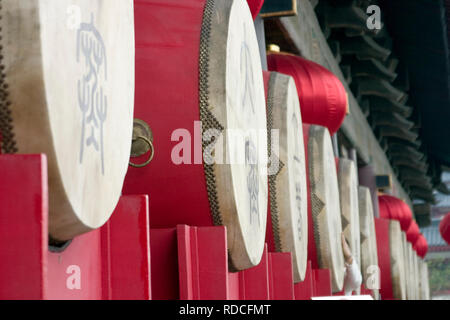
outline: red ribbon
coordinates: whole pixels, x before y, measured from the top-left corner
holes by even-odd
[[[275,53],[268,54],[268,66],[270,71],[275,71],[289,75],[294,78],[298,91],[302,117],[304,123],[320,125],[328,128],[331,134],[337,133],[342,124],[347,112],[348,104],[348,100],[345,88],[337,77],[327,69],[313,62],[294,55]]]
[[[382,218],[396,220],[400,222],[401,228],[403,231],[407,232],[413,220],[412,211],[406,203],[400,199],[393,196],[387,195],[383,195],[378,197],[379,201],[379,207],[380,217]]]

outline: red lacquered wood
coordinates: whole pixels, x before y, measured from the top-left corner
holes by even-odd
[[[243,290],[241,286],[240,276],[240,272],[229,272],[228,275],[228,299],[231,300],[242,300],[240,292],[244,291]]]
[[[267,57],[269,70],[284,73],[293,77],[296,83],[300,101],[300,105],[302,113],[302,118],[305,123],[320,125],[328,128],[331,134],[337,132],[343,122],[347,112],[348,106],[348,99],[345,88],[335,75],[325,68],[309,60],[294,55],[270,52]]]
[[[151,299],[150,262],[150,228],[148,206],[148,196],[123,196],[120,200],[111,218],[101,230],[102,236],[102,269],[103,279],[108,274],[108,300],[147,300]],[[106,286],[104,279],[104,291]]]
[[[313,292],[314,287],[313,282],[313,274],[312,270],[311,263],[312,262],[308,261],[305,277],[304,281],[296,284],[294,284],[294,292],[295,300],[310,300],[314,293]]]
[[[292,258],[291,253],[282,253],[278,252],[276,253],[269,253],[270,278],[271,278],[270,285],[270,300],[294,300],[294,282],[293,273]]]
[[[259,265],[255,267],[239,272],[240,288],[240,300],[270,300],[270,289],[269,285],[270,277],[269,257],[270,255],[266,245],[262,259]]]
[[[77,237],[62,252],[50,252],[48,246],[47,215],[48,217],[46,158],[41,155],[1,155],[0,160],[0,176],[2,180],[0,187],[0,268],[0,299],[150,299],[150,280],[148,204],[147,196],[134,196],[122,197],[109,222],[102,228]]]
[[[180,296],[180,300],[225,300],[229,298],[228,293],[228,273],[226,235],[226,231],[224,227],[206,227],[200,228],[181,225],[177,227],[179,272]]]
[[[45,155],[0,155],[0,299],[46,299],[48,292],[46,281],[47,273],[47,247],[48,227],[47,223],[48,209],[47,180],[47,162]]]
[[[102,271],[102,235],[100,230],[95,230],[75,238],[63,252],[59,253],[48,252],[48,274],[47,278],[49,290],[48,295],[48,299],[57,300],[93,300],[108,299],[112,291],[109,280],[110,274],[107,266]]]
[[[331,281],[331,274],[329,269],[314,269],[313,271],[314,283],[314,296],[316,297],[327,296],[331,296],[332,294]]]
[[[148,212],[148,196],[122,196],[110,220],[100,229],[75,238],[63,252],[48,252],[48,299],[79,300],[147,300],[151,298],[150,272],[150,246]],[[79,280],[79,286],[74,284]]]
[[[180,296],[179,287],[178,264],[177,231],[175,227],[168,229],[152,229],[150,233],[151,253],[151,260],[156,262],[152,264],[151,271],[152,300],[177,300]]]
[[[378,265],[380,269],[380,295],[383,300],[390,300],[394,299],[392,283],[391,269],[390,248],[389,225],[389,220],[380,218],[375,218],[375,224],[377,244],[378,261]]]

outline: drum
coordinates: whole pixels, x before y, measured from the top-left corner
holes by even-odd
[[[427,263],[423,260],[420,260],[419,266],[420,274],[420,299],[423,300],[430,300],[430,296],[429,281],[428,267]]]
[[[409,283],[408,294],[408,300],[416,300],[415,283],[415,275],[414,266],[413,253],[412,246],[410,242],[407,242],[406,248],[407,246],[408,266],[408,279]]]
[[[306,172],[305,163],[305,152],[303,138],[303,130],[298,96],[294,81],[291,77],[278,73],[266,73],[264,78],[267,89],[267,109],[269,158],[270,164],[268,168],[269,182],[269,210],[268,215],[267,242],[271,251],[284,252],[292,252],[294,281],[299,282],[304,280],[307,263],[308,229]]]
[[[78,235],[100,227],[108,220],[119,200],[129,160],[133,122],[134,92],[134,17],[132,0],[30,0],[26,1],[4,0],[1,4],[1,63],[2,67],[0,116],[1,148],[3,153],[10,154],[18,153],[23,154],[46,153],[48,163],[49,207],[49,231],[51,238],[57,242],[69,240]]]
[[[265,95],[258,43],[251,14],[245,0],[220,1],[216,0],[198,0],[184,1],[181,6],[179,0],[135,0],[136,45],[136,64],[135,131],[132,154],[134,166],[128,172],[124,187],[124,194],[150,194],[150,220],[153,228],[164,228],[184,224],[195,226],[226,226],[230,268],[234,270],[242,270],[257,265],[262,257],[265,242],[268,196],[267,165],[267,128]],[[148,163],[147,157],[152,160],[147,166],[140,165]]]
[[[379,292],[379,280],[375,273],[378,271],[378,259],[376,238],[374,216],[370,191],[368,188],[360,186],[358,191],[359,199],[360,221],[361,254],[361,267],[363,279],[363,283],[365,284],[367,289],[371,289],[375,298],[377,299]]]
[[[390,258],[391,264],[390,268],[392,283],[392,290],[394,299],[401,300],[406,300],[406,275],[404,271],[405,266],[404,263],[404,257],[402,239],[402,234],[401,229],[400,222],[392,220],[389,223],[389,238]]]
[[[359,214],[358,191],[358,181],[355,163],[351,160],[347,159],[338,159],[338,175],[339,189],[341,212],[342,230],[351,250],[353,258],[355,259],[359,267],[361,268],[360,250],[361,252],[360,243],[360,227]]]
[[[314,125],[304,125],[303,129],[308,163],[308,181],[310,188],[310,196],[311,200],[309,209],[311,213],[312,218],[310,222],[313,226],[314,237],[318,266],[323,269],[330,269],[331,273],[332,286],[333,292],[340,292],[343,288],[345,268],[341,237],[342,229],[337,172],[330,134],[327,128]]]
[[[414,250],[413,249],[413,253],[414,271],[414,280],[415,288],[414,286],[415,292],[415,298],[416,300],[420,300],[420,277],[419,262],[419,258]]]

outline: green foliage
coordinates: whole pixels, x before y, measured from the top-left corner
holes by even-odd
[[[442,259],[435,259],[427,261],[428,263],[429,274],[430,286],[431,296],[435,292],[450,291],[450,259],[440,258]]]

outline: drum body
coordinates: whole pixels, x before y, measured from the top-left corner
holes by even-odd
[[[196,0],[184,1],[181,5],[179,0],[135,0],[136,30],[136,84],[135,117],[148,125],[153,139],[154,157],[151,163],[143,168],[129,168],[123,193],[131,194],[142,193],[150,195],[150,220],[153,228],[171,227],[181,224],[196,226],[226,225],[231,269],[240,270],[259,264],[264,246],[267,212],[267,148],[266,115],[262,71],[257,40],[252,18],[247,3],[243,0],[224,1],[212,0]]]
[[[364,284],[365,284],[367,288],[372,290],[375,299],[377,299],[379,292],[379,278],[377,275],[378,269],[378,259],[376,238],[374,216],[370,191],[368,188],[360,186],[359,191],[360,228],[361,246],[361,267]]]
[[[402,238],[402,234],[401,229],[400,222],[392,220],[389,223],[389,237],[390,241],[389,245],[390,249],[390,258],[391,264],[390,268],[392,283],[392,287],[393,295],[394,299],[401,300],[406,300],[406,275],[404,271],[405,268],[404,263],[404,258]]]
[[[338,292],[342,290],[343,286],[345,269],[341,237],[342,229],[339,194],[336,166],[332,146],[331,138],[328,130],[324,127],[313,125],[304,125],[303,129],[305,140],[305,147],[307,155],[308,167],[308,177],[311,199],[309,208],[312,218],[310,222],[313,226],[315,248],[319,267],[325,269],[330,269],[331,273],[333,292]]]
[[[297,92],[294,81],[291,77],[278,73],[272,72],[264,79],[267,84],[267,112],[269,143],[268,142],[270,164],[268,168],[269,182],[269,203],[267,237],[267,242],[271,251],[284,252],[292,252],[294,277],[295,282],[303,281],[306,273],[308,236],[307,195],[305,159],[305,152],[303,140],[303,129]]]
[[[2,98],[0,110],[0,129],[2,137],[2,152],[7,153],[46,153],[48,161],[49,203],[49,233],[54,240],[64,241],[101,226],[107,221],[117,205],[128,165],[131,144],[134,91],[134,16],[132,0],[62,0],[58,1],[44,0],[15,1],[6,0],[1,3],[1,14]]]
[[[358,181],[355,163],[351,160],[347,159],[339,159],[338,164],[338,174],[339,190],[341,211],[342,229],[351,250],[353,258],[355,259],[360,269],[361,267],[361,251],[359,211],[358,188]]]

